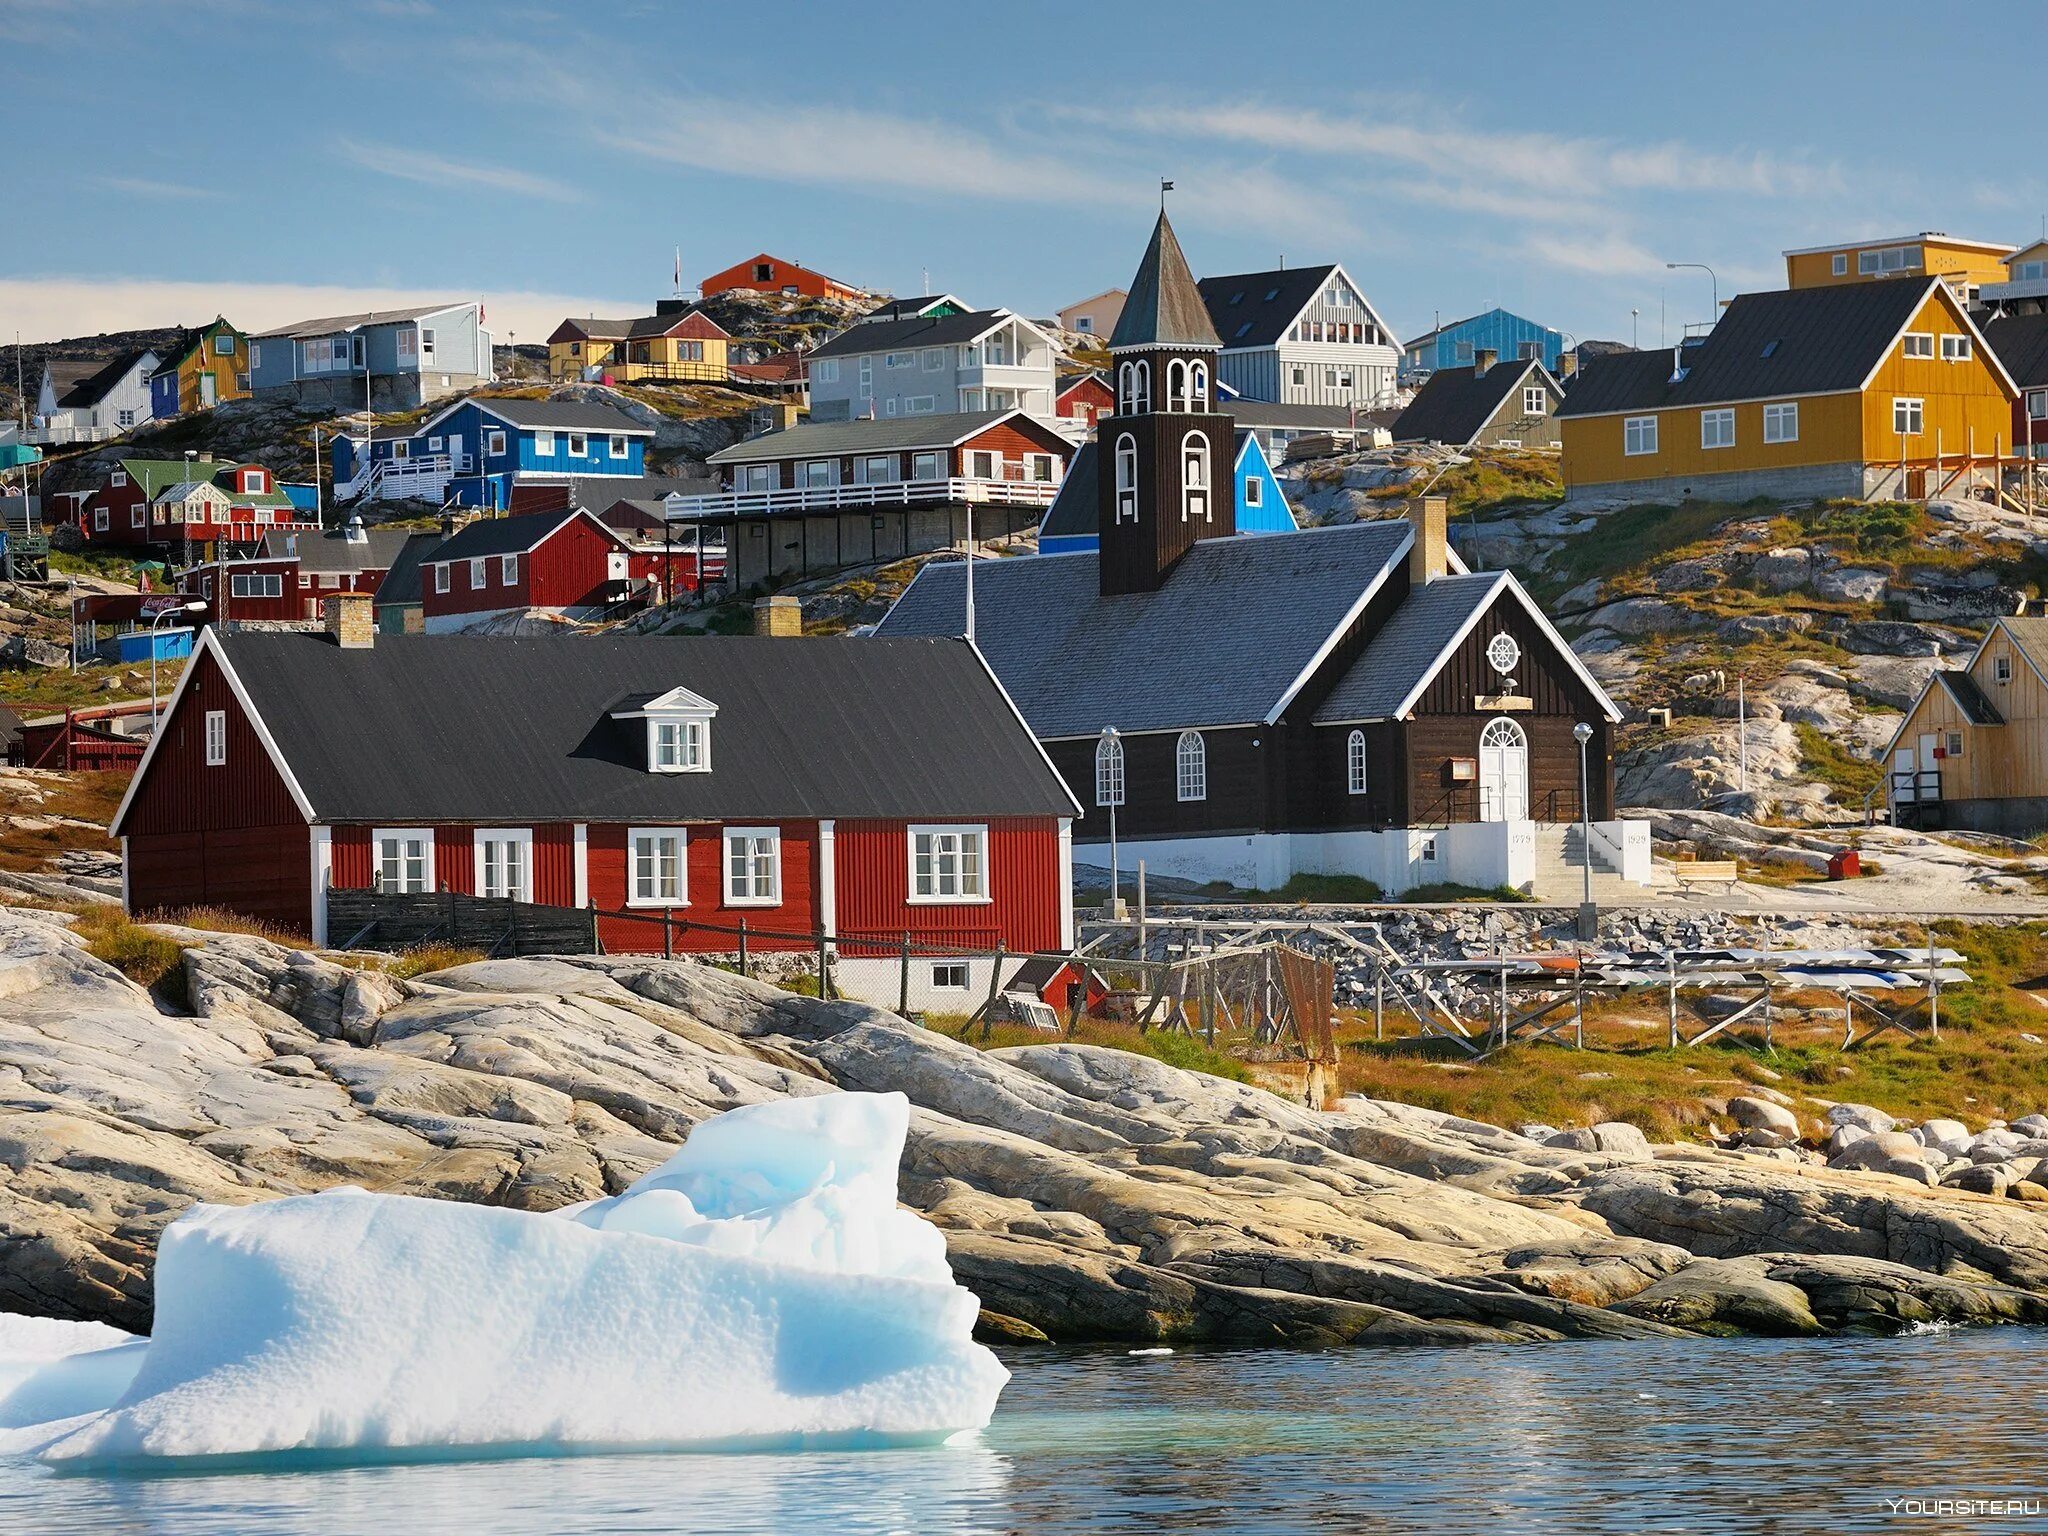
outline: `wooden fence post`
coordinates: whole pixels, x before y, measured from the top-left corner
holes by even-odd
[[[999,938],[993,955],[990,986],[982,1010],[982,1028],[983,1038],[987,1038],[994,1022],[994,1011],[1000,990],[1002,964],[1005,952],[1003,940]]]
[[[746,917],[742,914],[738,923],[738,958],[741,975],[750,977],[747,940],[748,934]]]
[[[665,908],[662,913],[662,938],[664,959],[672,959],[674,954],[673,913]]]
[[[899,982],[899,1015],[907,1019],[909,1012],[910,972],[911,960],[911,936],[907,928],[902,935],[901,964]]]

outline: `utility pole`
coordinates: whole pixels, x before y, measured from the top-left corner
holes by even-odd
[[[1749,789],[1746,714],[1746,672],[1738,670],[1738,731],[1739,785],[1741,794],[1748,795]]]

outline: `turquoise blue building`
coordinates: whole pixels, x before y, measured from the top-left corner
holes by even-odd
[[[1473,365],[1480,350],[1492,350],[1498,361],[1515,361],[1537,356],[1554,376],[1558,371],[1566,340],[1562,333],[1496,307],[1412,339],[1404,348],[1402,370],[1404,376],[1425,375],[1438,369]]]
[[[509,508],[514,485],[523,480],[637,479],[646,473],[646,451],[655,433],[616,407],[600,401],[473,397],[458,401],[414,427],[375,430],[369,443],[367,466],[361,437],[337,437],[332,448],[332,469],[338,497],[435,499],[488,509]]]
[[[1096,551],[1099,547],[1099,517],[1095,441],[1082,443],[1040,527],[1038,552],[1042,555]],[[1297,525],[1264,448],[1250,429],[1236,431],[1236,450],[1233,468],[1237,532],[1242,535],[1297,531]]]

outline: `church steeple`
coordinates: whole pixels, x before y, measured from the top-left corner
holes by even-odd
[[[1222,344],[1163,207],[1110,341],[1116,408],[1096,421],[1100,591],[1105,595],[1157,590],[1192,543],[1235,533],[1234,430],[1230,418],[1215,411],[1216,363]]]

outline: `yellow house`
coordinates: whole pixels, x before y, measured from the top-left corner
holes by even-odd
[[[1950,281],[1969,302],[1979,285],[2005,281],[2004,258],[2013,254],[2013,245],[1961,239],[1930,231],[1913,235],[1860,241],[1785,251],[1788,287],[1799,288],[1837,285],[1900,277],[1938,277]]]
[[[2030,838],[2048,828],[2048,617],[1999,618],[1964,668],[1934,673],[1901,723],[1885,752],[1887,801],[1895,824],[1977,830]]]
[[[1675,349],[1603,355],[1580,369],[1559,412],[1564,480],[1571,497],[1633,500],[1926,497],[1997,482],[2001,460],[2013,454],[2013,408],[2020,392],[1953,291],[1939,279],[1746,293],[1732,301],[1710,334]]]
[[[210,324],[188,333],[175,348],[169,351],[150,380],[153,419],[161,420],[184,413],[207,409],[224,401],[248,397],[250,393],[248,337],[220,317]]]
[[[731,336],[699,308],[677,299],[659,301],[655,315],[634,319],[565,319],[549,338],[549,375],[554,382],[607,378],[620,383],[645,379],[696,382],[726,382],[731,378],[728,352]]]

